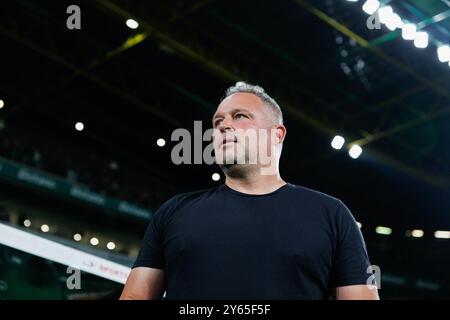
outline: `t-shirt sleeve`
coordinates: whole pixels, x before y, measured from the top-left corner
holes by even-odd
[[[339,200],[339,205],[335,216],[337,236],[336,252],[335,253],[333,271],[333,286],[336,287],[353,285],[366,284],[371,274],[367,272],[370,270],[370,263],[365,243],[361,232],[356,221],[348,208]]]
[[[139,253],[132,268],[139,267],[147,267],[161,269],[165,269],[165,264],[163,240],[164,234],[164,223],[167,213],[171,209],[172,199],[161,206],[152,217],[149,222],[143,239],[141,245]]]

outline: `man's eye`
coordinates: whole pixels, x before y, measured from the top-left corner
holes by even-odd
[[[235,117],[236,119],[240,118],[244,118],[242,117],[246,118],[248,117],[244,114],[236,114]]]

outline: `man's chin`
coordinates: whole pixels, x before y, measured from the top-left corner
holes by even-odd
[[[215,162],[221,167],[229,167],[237,165],[239,165],[238,161],[236,160],[238,159],[225,159],[227,160],[223,160],[220,162]]]
[[[248,161],[247,161],[240,159],[227,159],[220,163],[217,162],[215,163],[219,165],[219,167],[225,170],[229,170],[244,169],[248,167],[249,165]]]
[[[245,176],[248,169],[246,169],[246,165],[245,164],[231,163],[224,163],[218,165],[227,176],[236,178]]]

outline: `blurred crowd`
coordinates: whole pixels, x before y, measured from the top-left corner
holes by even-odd
[[[72,183],[80,183],[86,185],[98,193],[130,202],[136,205],[151,209],[159,205],[165,196],[152,178],[144,174],[121,167],[117,161],[103,158],[94,152],[87,152],[83,150],[66,149],[52,144],[48,140],[44,143],[36,139],[31,139],[2,130],[0,142],[0,157],[15,161],[45,172],[53,174]]]

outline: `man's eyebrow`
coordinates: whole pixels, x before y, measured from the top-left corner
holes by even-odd
[[[248,113],[252,113],[252,112],[246,109],[234,108],[232,109],[231,109],[230,113],[244,112]],[[214,115],[213,119],[217,117],[223,117],[223,114],[222,113],[218,113]]]
[[[235,108],[233,108],[230,112],[234,114],[240,112],[244,112],[250,114],[254,114],[250,111],[245,109]],[[217,118],[224,117],[223,113],[217,113],[212,117],[213,121]]]
[[[242,112],[251,113],[249,110],[236,108],[234,109],[232,109],[232,113]]]

